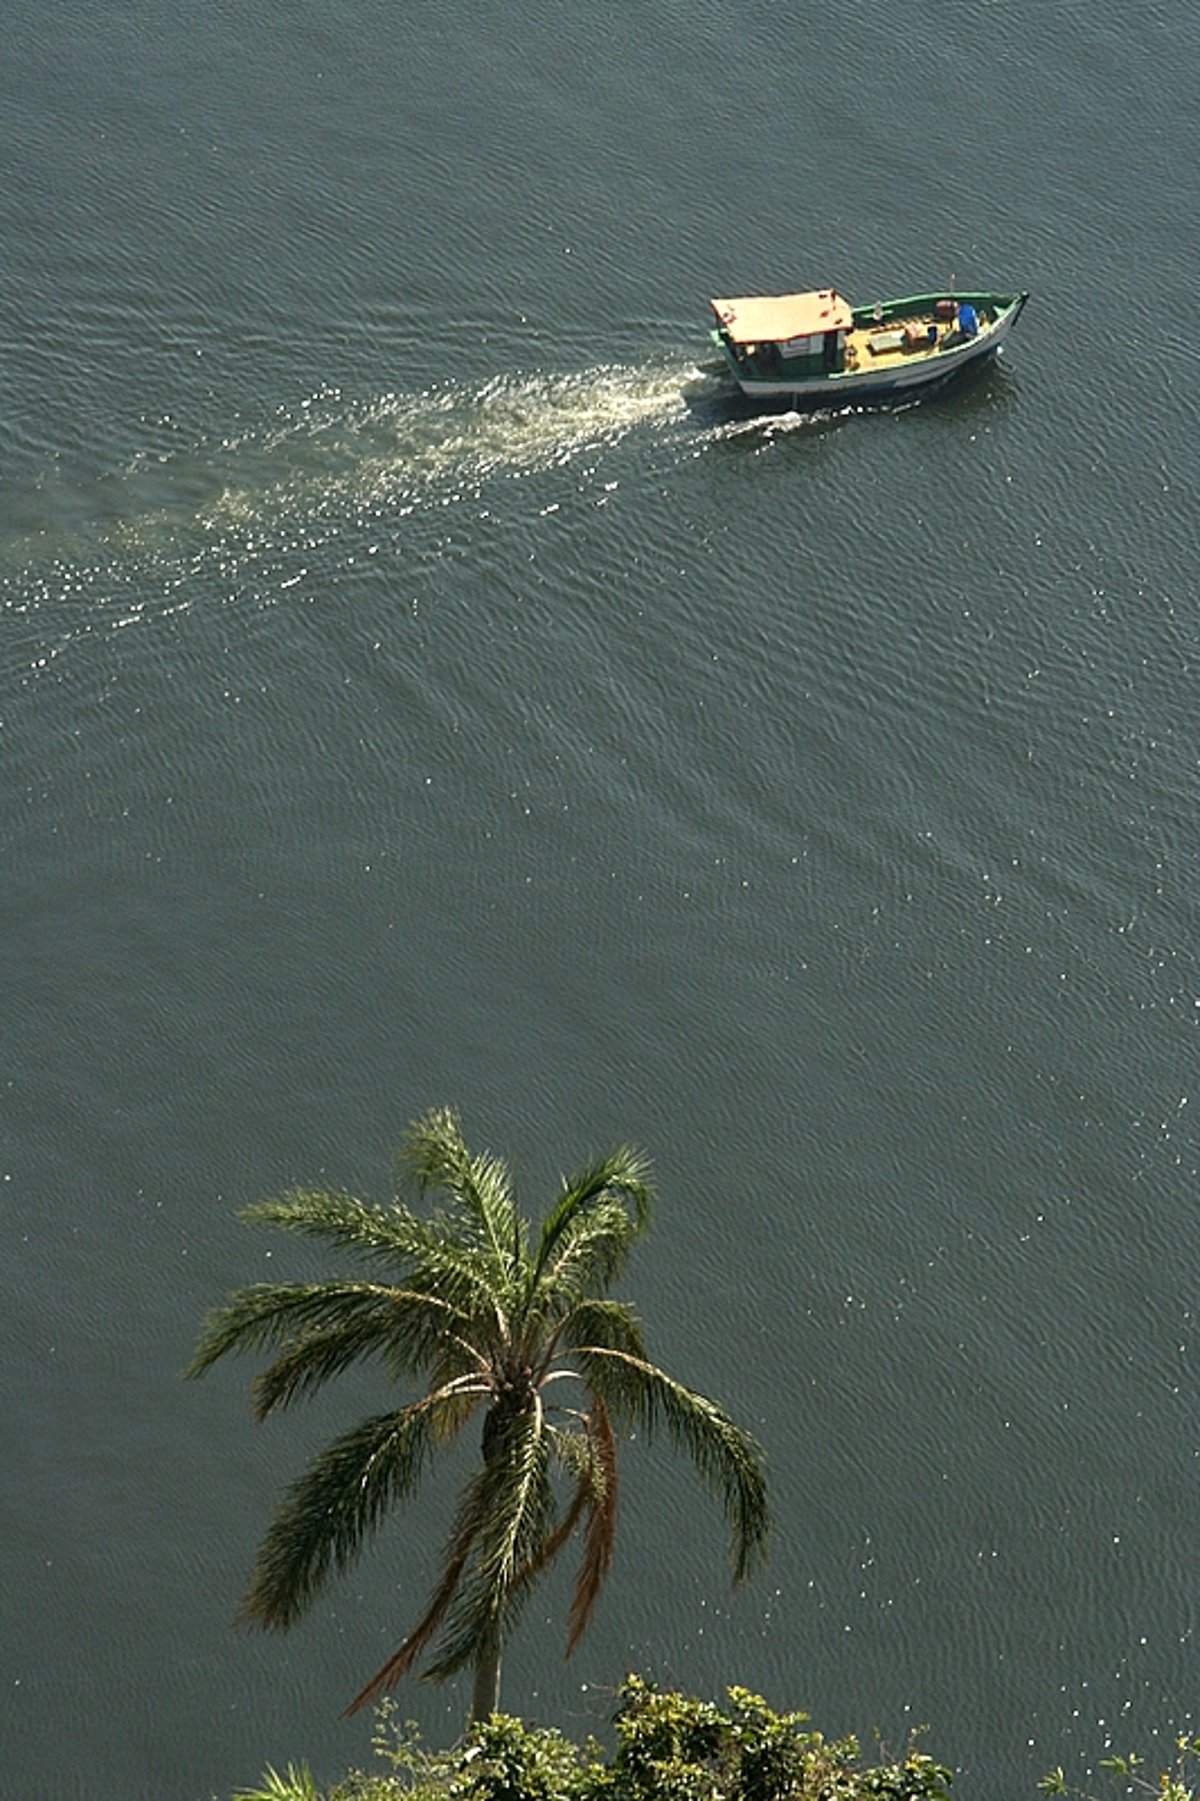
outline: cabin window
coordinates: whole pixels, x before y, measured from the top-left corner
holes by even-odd
[[[836,329],[824,333],[824,343],[823,356],[824,366],[827,371],[837,370],[841,365],[842,335]]]

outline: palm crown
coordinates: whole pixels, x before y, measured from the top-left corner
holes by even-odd
[[[764,1549],[769,1520],[760,1451],[751,1437],[714,1402],[686,1388],[648,1360],[639,1323],[629,1306],[606,1296],[649,1220],[653,1197],[644,1160],[623,1147],[570,1176],[536,1233],[516,1209],[508,1167],[489,1155],[470,1155],[454,1112],[437,1109],[408,1128],[399,1171],[439,1204],[424,1218],[399,1199],[384,1207],[340,1193],[293,1191],[246,1209],[247,1220],[271,1223],[358,1255],[387,1279],[250,1285],[210,1316],[187,1373],[198,1376],[228,1351],[269,1351],[273,1359],[252,1385],[256,1415],[262,1420],[362,1359],[377,1359],[392,1380],[423,1382],[418,1398],[363,1422],[334,1442],[292,1486],[267,1532],[242,1610],[244,1618],[270,1628],[287,1628],[303,1613],[331,1571],[343,1571],[393,1507],[410,1497],[435,1451],[482,1411],[482,1464],[460,1493],[439,1578],[424,1615],[351,1705],[351,1712],[409,1671],[432,1646],[425,1674],[435,1680],[474,1667],[473,1715],[483,1717],[498,1705],[500,1655],[537,1577],[577,1531],[583,1546],[569,1619],[568,1654],[583,1633],[611,1564],[616,1519],[618,1435],[663,1426],[720,1496],[731,1528],[734,1579],[745,1577]]]

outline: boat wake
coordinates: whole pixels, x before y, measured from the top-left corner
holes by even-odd
[[[508,374],[476,385],[446,381],[413,393],[388,393],[357,401],[331,388],[226,432],[163,450],[149,421],[146,449],[84,487],[39,493],[37,529],[0,540],[0,612],[55,620],[52,654],[79,634],[190,609],[200,592],[275,605],[308,582],[314,552],[333,549],[334,562],[374,554],[385,536],[425,521],[423,556],[436,556],[449,540],[457,516],[486,517],[504,506],[507,485],[540,479],[530,498],[542,513],[558,509],[555,474],[565,474],[572,491],[606,494],[624,479],[630,457],[667,467],[747,431],[767,435],[811,424],[811,419],[750,418],[730,399],[728,384],[690,362],[666,357],[638,364],[603,364],[573,372]]]
[[[498,376],[479,386],[439,382],[415,394],[389,393],[362,403],[348,403],[337,390],[319,393],[237,441],[225,440],[213,462],[220,486],[196,512],[197,523],[210,532],[289,518],[397,514],[479,498],[494,483],[521,479],[545,470],[589,463],[640,429],[677,427],[688,418],[680,390],[687,368],[605,365],[573,373]]]
[[[575,470],[580,486],[612,473],[603,461],[636,433],[659,455],[687,457],[717,441],[750,433],[766,436],[811,426],[812,415],[754,413],[740,403],[721,374],[676,357],[634,364],[602,364],[572,372],[507,373],[477,385],[446,380],[412,393],[392,392],[357,400],[332,387],[225,431],[163,450],[153,421],[148,421],[148,446],[119,467],[93,478],[90,487],[40,492],[37,509],[46,522],[0,542],[0,582],[49,566],[183,557],[265,534],[274,537],[360,518],[393,519],[464,503],[495,504],[498,486],[555,470]]]
[[[0,543],[0,581],[52,562],[154,556],[235,534],[364,515],[400,515],[481,498],[498,483],[521,480],[543,471],[575,466],[586,480],[599,462],[634,433],[688,436],[690,415],[683,393],[694,365],[665,357],[652,363],[599,365],[572,372],[499,375],[481,384],[439,381],[420,391],[355,399],[327,388],[227,431],[163,450],[156,422],[147,420],[147,446],[123,465],[71,486],[41,488],[21,511],[23,529]]]

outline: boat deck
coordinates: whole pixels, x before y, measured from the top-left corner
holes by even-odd
[[[956,339],[956,328],[953,321],[936,320],[931,311],[878,323],[856,326],[846,334],[846,372],[860,373],[928,360],[937,355],[948,339]],[[926,340],[930,326],[936,328],[936,343],[925,342],[918,348],[906,348],[905,331],[908,327],[916,328]],[[981,321],[980,336],[986,336],[992,325]]]

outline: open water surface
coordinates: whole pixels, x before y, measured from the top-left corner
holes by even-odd
[[[309,1270],[304,1253],[241,1228],[236,1208],[299,1179],[385,1191],[391,1146],[414,1113],[456,1102],[472,1141],[512,1155],[531,1207],[587,1152],[632,1138],[656,1159],[660,1217],[627,1282],[662,1362],[752,1422],[769,1453],[779,1525],[769,1574],[731,1598],[717,1513],[665,1447],[628,1447],[619,1556],[596,1626],[568,1666],[561,1587],[533,1606],[505,1673],[508,1706],[576,1730],[601,1726],[628,1667],[713,1695],[737,1681],[863,1739],[925,1722],[965,1801],[1023,1801],[1051,1763],[1080,1778],[1110,1744],[1158,1744],[1197,1723],[1197,711],[1194,9],[1156,4],[794,7],[669,0],[588,8],[357,0],[7,6],[0,26],[0,827],[3,831],[3,1598],[0,1789],[16,1798],[203,1801],[304,1756],[324,1781],[369,1756],[367,1725],[338,1713],[414,1617],[430,1580],[449,1492],[435,1486],[290,1638],[259,1640],[229,1627],[270,1504],[313,1447],[381,1398],[369,1377],[259,1431],[248,1422],[245,1366],[179,1382],[203,1312],[237,1282]],[[934,401],[898,412],[751,418],[726,403],[703,368],[708,294],[834,282],[859,301],[951,279],[1034,292],[1002,362]],[[399,1702],[440,1743],[457,1732],[465,1697],[410,1685]]]

